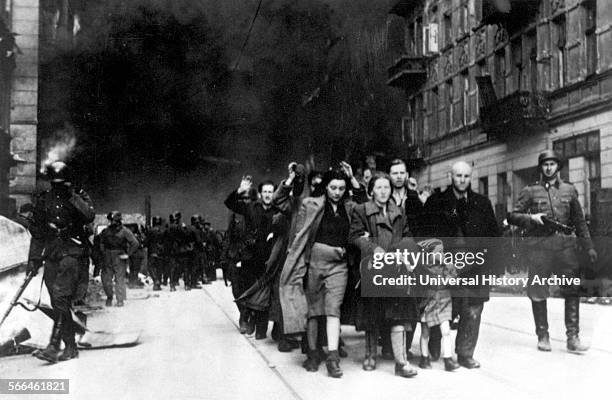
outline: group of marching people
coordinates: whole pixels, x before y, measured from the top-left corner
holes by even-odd
[[[192,216],[190,225],[183,223],[180,211],[172,213],[167,224],[159,215],[152,218],[152,226],[146,230],[138,228],[130,229],[122,224],[122,214],[116,210],[108,214],[109,225],[95,238],[92,254],[96,267],[94,275],[100,270],[104,290],[107,297],[106,306],[112,306],[114,297],[116,297],[116,306],[123,307],[126,296],[126,286],[134,288],[144,286],[138,279],[138,274],[143,271],[142,267],[144,254],[148,255],[147,271],[153,280],[153,290],[158,291],[168,284],[171,291],[175,291],[179,283],[179,278],[183,279],[185,290],[201,288],[200,283],[208,284],[216,279],[216,268],[220,251],[220,240],[210,224],[197,214]],[[130,282],[126,285],[126,276]]]
[[[343,162],[325,172],[312,171],[306,176],[303,165],[289,164],[287,178],[277,186],[271,181],[261,182],[255,194],[250,176],[244,177],[239,187],[228,196],[224,204],[233,212],[228,229],[229,252],[233,258],[232,288],[240,313],[240,332],[264,340],[269,320],[274,322],[272,338],[279,341],[279,351],[289,351],[300,346],[296,338],[302,337],[301,347],[306,356],[303,366],[307,371],[316,371],[324,360],[330,377],[341,378],[340,357],[346,356],[340,337],[340,323],[354,325],[358,331],[365,331],[364,371],[376,369],[377,347],[382,344],[382,358],[395,359],[395,375],[408,378],[418,374],[408,361],[416,324],[421,322],[421,368],[431,368],[431,360],[442,356],[447,372],[460,367],[479,368],[479,363],[473,357],[483,304],[488,298],[488,287],[478,287],[455,298],[447,287],[429,287],[420,292],[394,297],[361,297],[361,272],[371,268],[375,254],[399,250],[443,252],[445,243],[435,237],[476,236],[500,236],[491,204],[487,198],[470,191],[471,166],[463,162],[453,166],[453,186],[444,193],[418,192],[409,177],[405,161],[392,160],[389,172],[374,171],[364,179],[357,180],[349,163]],[[440,217],[451,193],[471,198],[470,206],[459,206],[460,218],[471,218],[473,223],[445,221]],[[457,276],[457,270],[451,265],[419,265],[420,273],[441,276]],[[453,319],[458,330],[456,343],[457,361],[453,358],[450,331]],[[415,266],[397,265],[412,274]],[[462,274],[473,274],[477,272],[464,270]]]

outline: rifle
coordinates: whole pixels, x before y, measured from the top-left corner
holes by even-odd
[[[12,310],[18,304],[18,301],[28,285],[35,275],[35,272],[27,272],[24,282],[20,286],[12,299],[8,308],[4,313],[0,322],[0,326],[2,325]]]
[[[542,222],[543,220],[545,226],[551,230],[560,232],[569,235],[573,234],[575,232],[575,228],[561,223],[556,220],[546,216],[542,216]]]

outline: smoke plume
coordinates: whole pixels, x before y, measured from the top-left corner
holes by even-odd
[[[40,153],[45,155],[43,160],[41,163],[41,173],[44,173],[46,167],[56,161],[67,161],[72,154],[76,146],[77,141],[74,127],[70,124],[66,123],[65,128],[55,132],[51,137],[44,140],[42,146],[43,151]]]

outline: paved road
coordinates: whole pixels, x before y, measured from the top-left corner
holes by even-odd
[[[70,396],[56,396],[61,399],[298,399],[310,400],[333,399],[464,399],[574,399],[592,396],[607,398],[610,391],[608,366],[612,360],[612,308],[598,305],[582,305],[582,337],[593,346],[588,355],[578,356],[565,352],[562,301],[553,299],[549,306],[553,352],[544,354],[536,351],[528,299],[521,298],[493,298],[485,307],[477,358],[484,366],[478,370],[460,369],[452,373],[444,372],[441,362],[433,363],[433,370],[421,371],[415,379],[404,379],[393,376],[393,361],[380,361],[377,371],[365,372],[361,370],[363,335],[350,327],[343,327],[343,335],[350,356],[341,363],[345,376],[339,380],[328,378],[323,364],[318,373],[308,373],[299,366],[305,357],[296,350],[292,353],[279,353],[270,338],[260,341],[239,334],[236,329],[237,311],[232,301],[230,290],[219,281],[203,290],[159,293],[159,297],[129,301],[124,309],[110,308],[90,318],[90,327],[97,329],[131,330],[142,329],[141,344],[131,348],[81,351],[79,359],[54,365],[45,365],[29,355],[0,359],[0,378],[70,378]],[[142,296],[143,290],[129,291],[129,296]],[[23,395],[2,397],[24,399]],[[35,398],[53,398],[41,395]]]

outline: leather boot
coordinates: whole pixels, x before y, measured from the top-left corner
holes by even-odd
[[[567,350],[570,352],[580,353],[588,351],[588,346],[581,344],[579,336],[579,307],[580,303],[578,297],[570,297],[565,299],[565,320],[567,340]]]
[[[536,333],[538,338],[538,342],[537,346],[538,350],[547,352],[551,351],[551,347],[548,330],[547,313],[547,305],[546,300],[542,301],[532,301],[532,310],[536,329]]]
[[[441,341],[442,337],[441,332],[439,326],[433,326],[430,331],[430,339],[428,343],[428,348],[431,360],[435,361],[439,360],[441,353]]]
[[[365,357],[362,366],[363,370],[367,371],[371,371],[376,369],[376,363],[377,341],[377,334],[375,331],[367,330],[365,338]]]
[[[316,372],[318,369],[320,363],[319,352],[316,350],[309,350],[307,355],[307,359],[305,361],[302,365],[308,372]]]
[[[249,328],[247,319],[249,319],[244,311],[240,313],[239,322],[239,330],[240,334],[246,334]]]
[[[447,357],[449,358],[444,358],[444,360],[445,370],[451,372],[459,368],[461,366],[451,357]]]
[[[59,314],[54,322],[51,337],[48,345],[43,351],[36,352],[32,355],[41,360],[46,361],[50,363],[54,363],[58,362],[58,360],[60,349],[60,343],[62,336],[62,332],[64,324],[64,314]]]
[[[328,376],[335,378],[339,378],[342,377],[343,373],[339,365],[340,357],[337,350],[329,352],[326,362],[326,367],[328,372]]]
[[[75,339],[75,333],[69,320],[64,326],[62,334],[62,340],[64,341],[65,347],[63,351],[60,354],[58,358],[59,361],[66,361],[74,358],[78,358],[78,350]]]
[[[417,371],[408,363],[406,355],[406,340],[405,333],[402,329],[402,331],[391,331],[390,338],[394,357],[395,361],[395,375],[400,377],[409,378],[417,375]]]
[[[422,369],[432,369],[431,363],[431,359],[429,356],[423,357],[425,356],[421,356],[419,364],[419,367]]]

